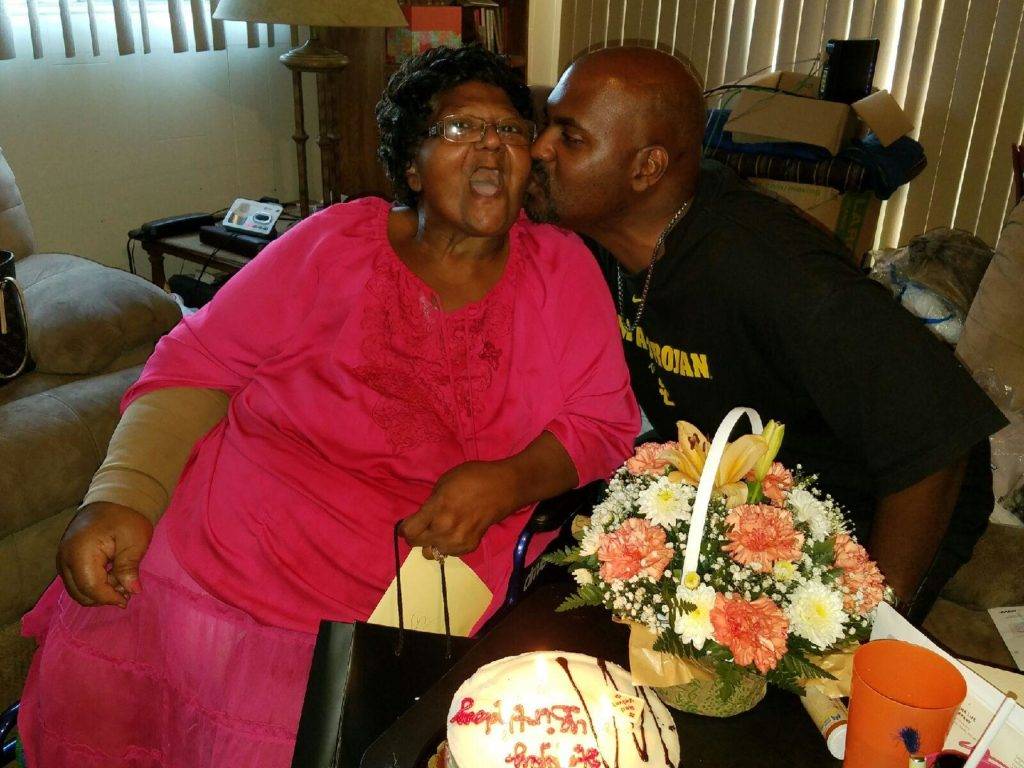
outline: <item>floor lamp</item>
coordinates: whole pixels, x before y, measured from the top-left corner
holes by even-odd
[[[300,216],[309,215],[309,199],[306,148],[307,135],[305,130],[302,84],[302,73],[311,72],[317,75],[317,90],[321,123],[318,142],[321,152],[321,159],[324,205],[337,202],[339,157],[334,96],[324,79],[327,75],[339,72],[348,64],[348,57],[326,45],[319,39],[319,29],[325,27],[391,27],[404,26],[408,23],[396,0],[219,0],[214,13],[216,19],[285,24],[292,26],[292,49],[280,57],[280,61],[292,71],[296,147],[298,172]],[[298,46],[298,29],[300,25],[310,27],[308,42]]]

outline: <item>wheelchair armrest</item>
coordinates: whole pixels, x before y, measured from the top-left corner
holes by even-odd
[[[14,741],[6,741],[16,724],[20,702],[16,702],[0,714],[0,766],[7,765],[15,760],[15,756],[16,746]]]
[[[578,515],[587,515],[597,502],[606,486],[605,481],[595,481],[587,485],[573,489],[556,497],[542,501],[537,504],[524,530],[532,533],[539,533],[557,530]]]

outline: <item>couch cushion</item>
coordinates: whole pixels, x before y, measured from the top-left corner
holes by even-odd
[[[966,608],[985,611],[989,608],[1024,604],[1024,528],[990,523],[975,547],[971,560],[960,569],[943,590],[942,597]]]
[[[20,621],[0,627],[0,711],[19,698],[21,693],[35,646],[34,641],[20,636]]]
[[[181,317],[180,308],[166,293],[142,278],[69,254],[34,254],[17,263],[17,275],[25,291],[29,328],[29,346],[38,371],[44,373],[69,374],[93,373],[106,369],[122,352],[156,340],[174,326]]]
[[[19,620],[23,614],[33,607],[47,586],[55,577],[55,558],[59,541],[78,508],[75,504],[16,533],[0,538],[0,616],[0,625]]]
[[[17,260],[35,252],[34,233],[12,170],[3,155],[2,149],[0,149],[0,250],[13,251]]]
[[[55,374],[32,371],[0,386],[0,407],[20,399],[80,380],[137,366],[145,363],[153,351],[154,343],[150,342],[124,352],[99,374]]]
[[[963,332],[956,349],[957,356],[982,380],[994,377],[998,388],[1007,387],[1011,393],[1009,397],[1000,397],[998,404],[1006,411],[1020,411],[1024,408],[1024,303],[1019,299],[1024,283],[1024,201],[1014,209],[1002,231],[991,262],[983,278],[965,321]]]
[[[141,369],[137,367],[72,383],[15,401],[0,408],[0,537],[14,533],[49,517],[58,511],[80,503],[96,470],[104,457],[110,437],[119,419],[119,401],[127,387],[137,379]]]

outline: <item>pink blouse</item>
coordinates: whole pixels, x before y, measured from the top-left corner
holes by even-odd
[[[609,475],[626,457],[638,428],[638,411],[630,388],[611,300],[592,255],[572,233],[520,219],[510,231],[510,251],[504,274],[484,298],[453,312],[442,311],[437,295],[399,260],[387,238],[389,203],[371,197],[333,207],[292,228],[231,279],[208,306],[182,322],[158,344],[139,381],[127,393],[122,404],[160,387],[191,386],[221,389],[231,396],[227,417],[196,446],[164,518],[174,552],[187,572],[209,592],[269,625],[314,632],[320,619],[365,620],[394,576],[392,527],[421,507],[441,473],[467,460],[498,460],[520,451],[546,429],[562,443],[575,465],[581,484]],[[512,547],[530,512],[525,508],[489,529],[477,550],[464,558],[496,595],[492,610],[501,603],[510,574]]]

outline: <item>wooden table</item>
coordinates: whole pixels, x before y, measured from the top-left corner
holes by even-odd
[[[568,592],[565,586],[557,584],[539,588],[527,596],[504,620],[482,638],[415,705],[376,740],[362,757],[361,768],[417,768],[426,750],[434,748],[442,736],[448,708],[458,686],[484,664],[502,657],[537,650],[560,650],[590,654],[626,666],[628,629],[612,623],[607,612],[595,607],[559,614],[554,610]],[[796,696],[770,687],[766,698],[750,712],[723,720],[673,711],[681,745],[681,768],[840,768],[841,762],[831,757],[823,740]]]
[[[172,256],[213,269],[233,274],[250,262],[251,258],[199,242],[199,232],[187,234],[157,239],[140,241],[142,248],[147,252],[151,268],[151,281],[160,288],[164,287],[166,280],[164,265],[165,256]]]

